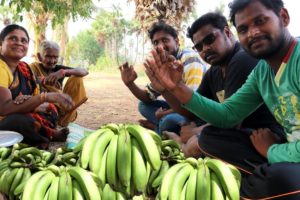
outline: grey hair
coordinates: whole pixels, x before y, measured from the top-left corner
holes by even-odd
[[[43,40],[45,41],[42,41],[40,45],[39,50],[40,53],[44,53],[45,50],[50,48],[51,49],[55,49],[59,51],[60,51],[60,47],[59,46],[56,42],[47,40]]]

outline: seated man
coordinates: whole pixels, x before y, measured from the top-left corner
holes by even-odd
[[[179,133],[181,125],[187,121],[187,119],[172,110],[166,101],[157,99],[160,94],[149,83],[145,89],[140,89],[134,82],[137,77],[137,75],[132,66],[128,66],[127,63],[120,67],[123,82],[135,96],[140,100],[139,107],[139,111],[148,121],[140,121],[142,125],[146,126],[148,128],[156,129],[157,133],[160,134],[164,131],[171,131]],[[174,28],[162,21],[153,24],[149,31],[148,31],[153,47],[161,46],[169,53],[184,64],[184,72],[182,78],[185,83],[193,90],[197,89],[206,70],[206,66],[202,63],[198,54],[194,51],[186,48],[182,49],[179,48],[179,41],[177,32]]]
[[[61,106],[57,105],[59,112],[59,120],[58,124],[61,126],[67,126],[69,122],[75,121],[77,114],[76,108],[87,100],[86,93],[84,86],[82,77],[86,76],[88,73],[86,69],[82,68],[73,68],[57,64],[59,56],[60,49],[57,43],[50,41],[45,40],[41,43],[39,51],[37,54],[37,56],[40,62],[35,62],[30,65],[31,69],[41,82],[44,90],[48,92],[56,92],[68,94],[73,100],[75,104],[74,108],[67,112]],[[64,86],[63,87],[63,83],[65,76],[69,77]]]
[[[207,13],[196,20],[188,31],[188,35],[195,44],[194,48],[198,51],[203,60],[212,65],[206,73],[197,92],[202,95],[217,102],[223,102],[240,88],[245,82],[248,76],[255,67],[259,60],[252,57],[244,51],[230,30],[225,17],[217,13]],[[252,152],[243,151],[244,141],[245,134],[248,138],[247,131],[240,138],[239,132],[246,129],[249,130],[261,128],[269,128],[284,141],[284,134],[281,127],[264,104],[258,109],[246,118],[236,126],[230,129],[219,129],[215,127],[208,126],[204,121],[196,118],[193,114],[182,108],[178,100],[175,105],[174,96],[169,100],[168,92],[164,92],[163,95],[172,108],[186,117],[193,118],[202,126],[196,127],[187,134],[186,127],[182,127],[180,134],[180,139],[176,134],[166,133],[167,136],[181,143],[182,142],[187,144],[182,144],[182,149],[187,157],[191,156],[198,157],[201,155],[198,151],[197,136],[203,132],[211,135],[211,139],[206,145],[206,152],[216,157],[220,157],[219,154],[224,158],[231,158],[233,164],[240,163],[232,157],[229,146],[224,145],[226,141],[223,140],[224,135],[234,140],[238,142],[230,147],[241,150],[237,153],[244,159],[251,161],[252,165],[239,165],[246,170],[252,170],[254,165],[258,163],[263,163],[267,160],[262,157],[252,156]],[[219,146],[219,150],[215,148],[215,145]]]

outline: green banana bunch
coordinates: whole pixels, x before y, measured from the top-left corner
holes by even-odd
[[[43,199],[46,193],[47,189],[50,185],[55,177],[55,176],[51,171],[47,170],[43,171],[39,171],[32,175],[27,181],[25,185],[24,190],[22,195],[22,199],[27,200],[38,200]]]
[[[132,135],[138,142],[142,150],[145,157],[150,164],[153,170],[159,169],[160,165],[161,165],[160,152],[160,151],[153,138],[154,137],[150,135],[149,131],[141,126],[137,125],[130,124],[126,126],[126,128],[130,135]]]
[[[219,180],[226,195],[227,196],[232,200],[236,200],[240,199],[239,186],[239,185],[229,166],[225,163],[220,160],[214,159],[208,159],[205,161],[205,165],[211,170],[215,173]]]
[[[32,174],[29,168],[24,168],[24,169],[21,180],[19,180],[21,181],[15,180],[19,182],[18,184],[13,191],[13,194],[16,196],[20,195],[22,193],[27,182],[30,178],[32,175]]]
[[[58,189],[59,187],[58,195],[58,199],[65,200],[72,200],[72,181],[71,177],[66,168],[64,168],[63,170],[62,168],[59,178]]]
[[[82,147],[80,159],[80,163],[82,168],[87,169],[89,163],[90,157],[92,154],[95,144],[97,138],[107,130],[105,129],[98,129],[98,130],[94,132],[87,136],[87,137],[84,142]]]
[[[98,174],[100,169],[102,160],[104,155],[104,153],[112,138],[115,134],[109,129],[108,129],[96,139],[95,144],[89,159],[89,166],[90,170],[96,174]]]
[[[172,140],[162,140],[161,147],[162,154],[161,156],[163,160],[168,160],[168,162],[172,165],[182,161],[185,159],[184,155],[179,145],[176,141]]]
[[[10,155],[12,151],[12,148],[5,147],[1,147],[0,150],[0,162],[8,158]]]
[[[67,171],[70,175],[72,179],[75,179],[78,183],[84,195],[84,199],[89,200],[99,200],[101,199],[101,195],[100,194],[99,189],[93,179],[89,172],[79,167],[70,167]]]

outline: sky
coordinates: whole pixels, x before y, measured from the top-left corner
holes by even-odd
[[[135,6],[133,2],[130,3],[126,0],[95,0],[95,3],[98,7],[107,9],[111,9],[112,8],[112,4],[118,5],[122,8],[124,16],[128,19],[134,18],[134,14],[135,10],[134,8]],[[300,18],[300,14],[298,5],[297,0],[283,0],[285,4],[285,6],[288,10],[290,15],[291,21],[289,27],[289,29],[292,35],[296,36],[300,36],[300,29],[298,25],[297,27],[296,21]],[[196,8],[196,12],[200,17],[203,13],[204,14],[207,12],[212,11],[219,5],[223,2],[225,5],[225,12],[224,14],[227,18],[229,15],[229,10],[227,5],[232,1],[230,0],[196,0],[197,3]],[[70,37],[72,37],[76,35],[80,30],[88,29],[92,21],[93,20],[81,21],[83,20],[75,22],[71,22],[69,27],[70,29],[69,34],[70,32]]]

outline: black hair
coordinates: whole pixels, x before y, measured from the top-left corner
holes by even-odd
[[[237,12],[243,9],[251,3],[257,1],[264,5],[267,8],[271,10],[279,17],[280,11],[284,6],[284,4],[282,0],[235,0],[229,4],[230,12],[230,21],[234,24],[232,25],[236,26],[235,21],[235,16]]]
[[[23,27],[19,25],[15,24],[11,24],[9,25],[8,25],[4,28],[2,30],[0,34],[0,41],[1,45],[7,35],[11,32],[15,30],[20,30],[24,31],[27,37],[27,38],[29,42],[30,37],[29,39],[29,35],[26,29]]]
[[[153,39],[155,33],[161,31],[165,32],[165,33],[169,34],[175,39],[179,38],[178,37],[178,34],[176,30],[171,26],[167,24],[162,20],[159,21],[154,23],[153,23],[151,27],[150,27],[148,31],[148,35],[151,40]]]
[[[223,31],[225,26],[229,26],[228,25],[226,18],[220,13],[216,12],[210,12],[205,14],[200,17],[195,21],[193,23],[191,26],[192,27],[188,27],[187,32],[187,37],[193,40],[193,35],[201,28],[206,25],[211,25],[216,28],[221,29],[219,30]]]

